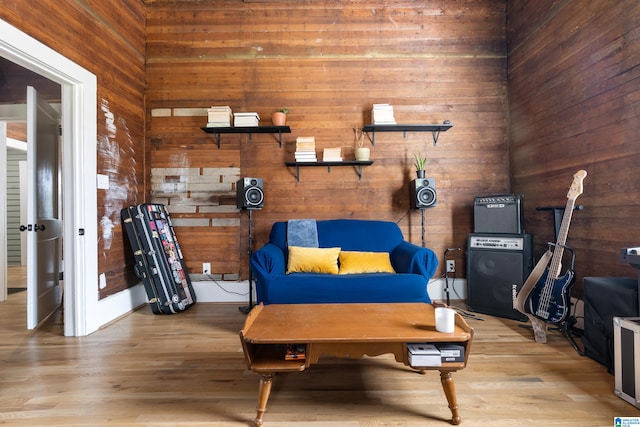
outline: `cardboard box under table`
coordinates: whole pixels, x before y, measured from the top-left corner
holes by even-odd
[[[627,318],[613,317],[614,329],[614,360],[615,382],[615,394],[619,397],[638,408],[640,408],[640,401],[638,397],[640,390],[640,317]]]

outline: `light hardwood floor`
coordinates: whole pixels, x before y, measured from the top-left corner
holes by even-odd
[[[25,330],[25,293],[17,293],[0,306],[0,424],[19,426],[250,426],[254,420],[259,376],[246,369],[238,336],[245,317],[234,304],[199,303],[184,313],[170,316],[154,316],[147,306],[86,337],[64,338],[59,316],[34,333]],[[613,426],[613,416],[640,416],[640,411],[614,395],[614,378],[605,368],[589,358],[580,357],[561,334],[552,333],[547,344],[535,344],[530,331],[519,327],[518,322],[484,315],[485,321],[469,320],[476,333],[467,369],[454,374],[463,426]],[[446,426],[450,416],[437,371],[421,375],[385,356],[356,361],[329,359],[301,373],[278,375],[275,379],[265,418],[265,426],[342,427],[407,426]]]

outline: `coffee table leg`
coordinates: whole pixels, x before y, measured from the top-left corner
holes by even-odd
[[[263,374],[260,380],[258,402],[257,410],[257,414],[255,420],[256,426],[261,426],[263,423],[263,418],[267,403],[270,394],[272,383],[272,374]]]
[[[457,425],[461,423],[461,418],[458,411],[458,407],[456,395],[455,384],[451,372],[447,371],[441,371],[441,380],[442,386],[448,402],[449,407],[452,413],[452,424]]]

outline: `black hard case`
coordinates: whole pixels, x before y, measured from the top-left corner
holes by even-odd
[[[158,314],[172,314],[181,312],[185,310],[196,302],[196,298],[171,221],[170,216],[164,205],[160,204],[142,204],[122,209],[121,213],[122,223],[133,251],[135,260],[135,273],[143,282],[153,313]]]
[[[582,338],[585,355],[604,365],[612,373],[614,366],[614,317],[629,318],[640,316],[640,308],[638,302],[638,279],[627,277],[584,277],[583,282],[584,322],[584,333]]]

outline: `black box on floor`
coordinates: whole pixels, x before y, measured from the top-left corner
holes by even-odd
[[[619,277],[585,277],[583,281],[584,315],[584,329],[583,340],[585,355],[604,365],[611,371],[613,370],[614,341],[613,336],[614,327],[613,322],[613,317],[636,317],[640,316],[638,304],[638,282],[637,278]]]

